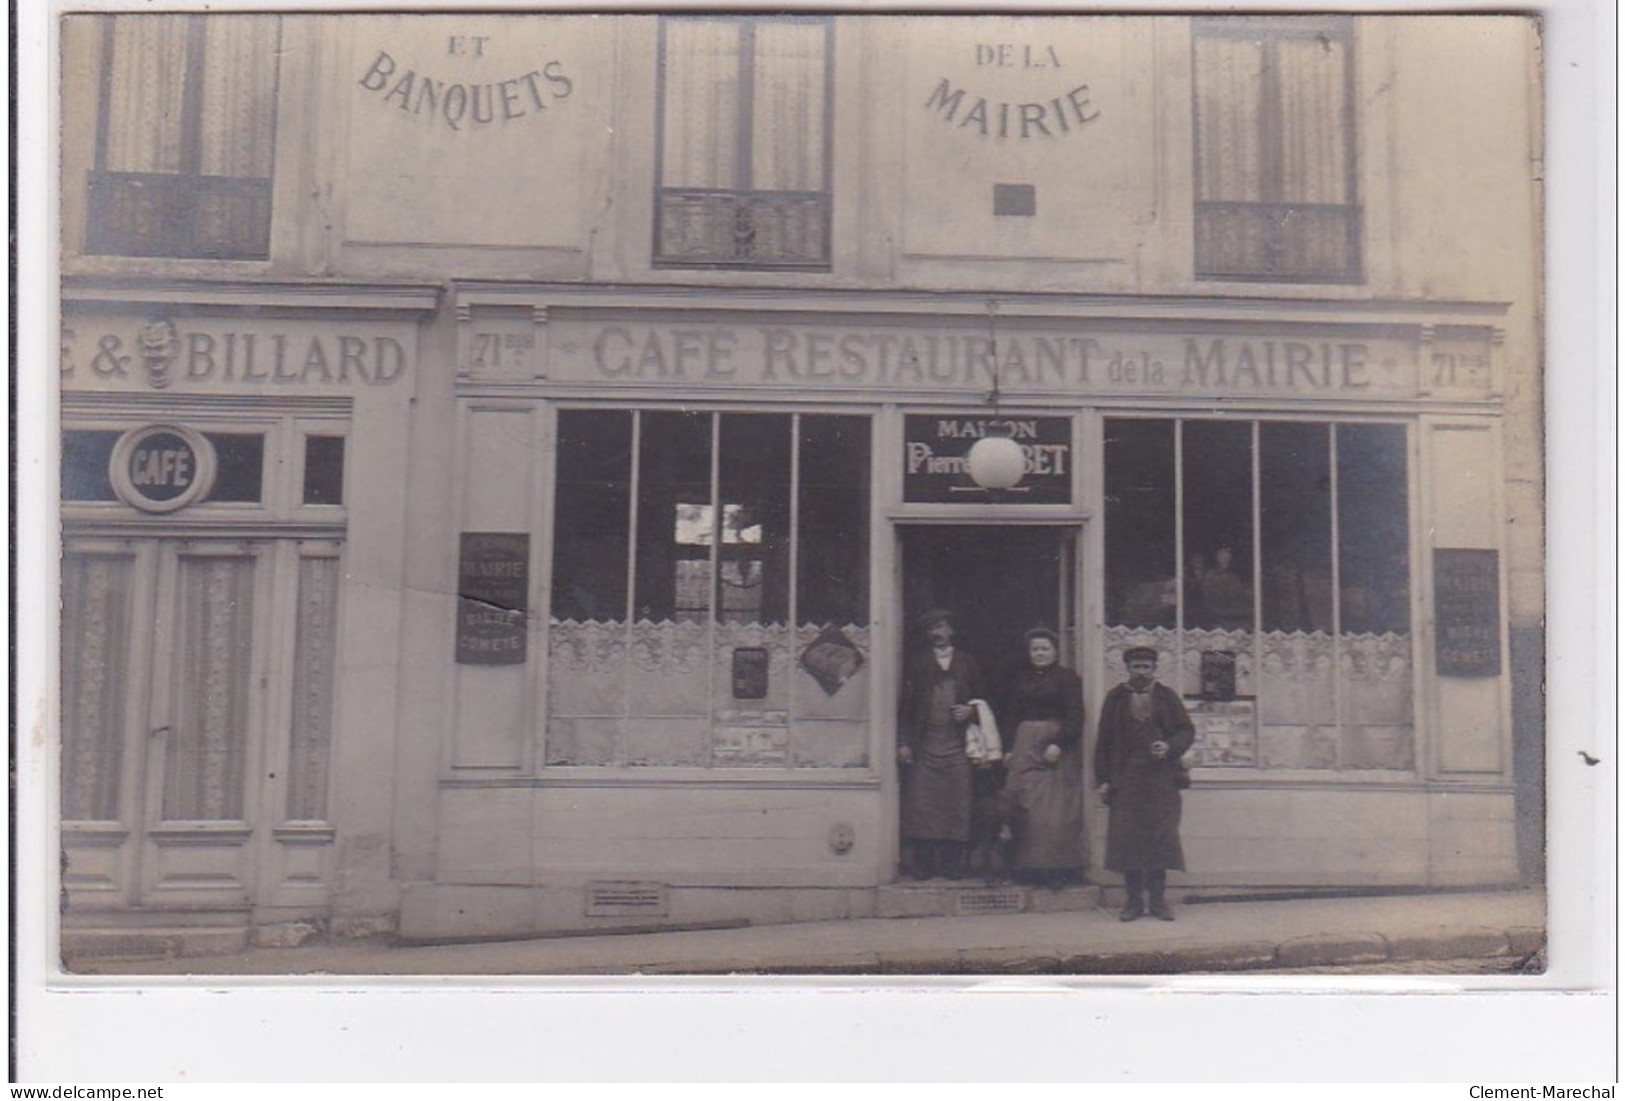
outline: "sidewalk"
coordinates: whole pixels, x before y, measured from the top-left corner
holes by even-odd
[[[1113,910],[831,921],[718,930],[568,937],[452,945],[402,946],[376,939],[296,948],[255,948],[235,955],[154,960],[75,960],[74,972],[86,975],[560,975],[720,975],[746,973],[787,975],[1148,974],[1302,969],[1354,964],[1492,957],[1506,960],[1508,972],[1544,945],[1545,894],[1537,889],[1375,897],[1191,903],[1178,907],[1173,924],[1146,918],[1123,924]]]

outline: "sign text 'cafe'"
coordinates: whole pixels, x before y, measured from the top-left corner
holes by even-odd
[[[1264,392],[1358,396],[1411,396],[1417,390],[1417,343],[1393,338],[1350,339],[1346,336],[1265,337],[1169,333],[1015,331],[993,335],[970,331],[796,326],[665,325],[630,322],[600,325],[561,321],[550,364],[550,378],[569,381],[676,385],[691,384],[852,388],[899,387],[984,390],[996,375],[1002,388],[1013,391],[1061,392],[1164,391]]]

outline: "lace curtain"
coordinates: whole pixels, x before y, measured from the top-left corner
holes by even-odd
[[[665,90],[662,181],[666,187],[734,188],[739,178],[738,141],[740,90],[739,24],[732,21],[675,19],[665,21]]]
[[[112,17],[102,169],[113,171],[258,178],[271,176],[279,20],[274,16],[137,15]],[[194,122],[187,98],[196,98]]]
[[[799,654],[823,632],[823,626],[807,623],[793,630],[783,625],[640,621],[636,623],[553,620],[549,635],[549,714],[547,756],[550,765],[647,766],[778,765],[796,767],[860,767],[868,763],[868,713],[867,662],[836,694],[829,694],[798,664]],[[734,654],[741,649],[764,651],[766,658],[765,695],[741,700],[733,691]],[[771,749],[740,761],[727,752],[739,731],[770,742]],[[862,655],[870,652],[869,630],[848,624],[841,630]]]
[[[175,651],[181,657],[174,687],[176,720],[168,735],[165,757],[164,815],[167,820],[236,820],[243,817],[247,730],[251,684],[254,558],[248,556],[196,557],[180,558],[180,632]]]
[[[1196,180],[1198,201],[1262,201],[1263,195],[1264,163],[1262,144],[1263,62],[1264,48],[1261,42],[1227,38],[1199,38],[1195,41],[1199,130],[1196,145],[1198,158]]]
[[[128,555],[96,555],[71,553],[64,556],[62,568],[62,816],[66,821],[117,820],[120,815],[120,777],[128,690],[130,611],[133,558]]]
[[[662,180],[665,187],[768,191],[823,190],[825,47],[827,28],[823,22],[699,18],[666,21]],[[748,75],[752,83],[746,96],[740,84]]]
[[[752,145],[752,187],[756,190],[783,191],[820,191],[824,189],[824,146],[825,24],[760,22],[755,25],[755,75]]]

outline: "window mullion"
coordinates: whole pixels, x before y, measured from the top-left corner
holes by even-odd
[[[1266,203],[1281,202],[1285,195],[1282,177],[1284,173],[1284,135],[1283,84],[1281,78],[1279,45],[1273,37],[1265,35],[1261,42],[1261,63],[1259,124],[1260,128],[1260,200]]]
[[[1186,620],[1186,599],[1184,489],[1185,473],[1183,458],[1183,438],[1186,421],[1182,418],[1175,420],[1174,447],[1175,577],[1176,615],[1174,690],[1183,696],[1184,635]]]
[[[206,16],[192,15],[187,17],[186,67],[183,90],[180,135],[180,171],[182,175],[197,176],[201,174],[203,89],[205,76],[207,32]]]
[[[1254,420],[1251,424],[1251,446],[1250,450],[1253,628],[1252,636],[1253,660],[1252,672],[1254,768],[1262,768],[1262,754],[1260,750],[1262,721],[1260,690],[1263,668],[1264,633],[1262,619],[1262,594],[1263,586],[1261,502],[1261,422]]]
[[[792,665],[798,644],[799,604],[800,487],[800,444],[803,415],[798,413],[791,417],[790,485],[789,544],[787,559],[786,642]],[[796,714],[795,703],[797,678],[791,675],[786,682],[786,709],[789,719],[792,723]]]
[[[668,23],[665,18],[657,19],[657,74],[656,109],[654,119],[654,127],[656,218],[658,222],[661,206],[659,196],[664,186],[666,112],[668,108]]]
[[[755,51],[755,25],[752,19],[742,19],[739,24],[739,97],[736,142],[737,155],[736,186],[740,192],[750,192],[753,186],[753,138]]]
[[[1329,425],[1327,437],[1330,491],[1330,578],[1332,645],[1332,676],[1334,729],[1337,735],[1337,760],[1339,769],[1344,766],[1342,761],[1344,708],[1344,691],[1341,660],[1342,634],[1341,616],[1342,590],[1340,572],[1341,551],[1339,513],[1338,426],[1335,422]]]
[[[710,490],[711,512],[710,580],[710,609],[706,626],[707,693],[707,725],[715,720],[716,711],[718,649],[718,628],[722,613],[721,547],[723,536],[723,503],[720,485],[721,414],[713,411],[710,415]],[[707,768],[713,764],[711,757],[714,739],[707,738],[704,754]]]
[[[95,154],[95,165],[98,170],[106,170],[107,146],[109,135],[113,78],[116,59],[115,55],[117,36],[115,32],[121,17],[111,15],[102,23],[102,51]]]
[[[631,712],[630,700],[632,669],[631,656],[635,639],[637,580],[637,548],[639,544],[639,520],[641,493],[641,447],[643,431],[641,410],[632,410],[631,462],[628,504],[629,516],[627,545],[625,602],[623,606],[624,629],[623,684],[620,703],[621,717],[629,717]]]
[[[1284,172],[1284,130],[1283,87],[1279,68],[1281,59],[1278,43],[1273,36],[1265,35],[1262,41],[1262,69],[1260,85],[1260,199],[1264,204],[1264,263],[1267,274],[1280,273],[1283,250],[1283,221],[1281,212],[1272,205],[1285,199]]]
[[[798,581],[800,505],[800,447],[802,414],[794,414],[791,421],[790,458],[789,545],[787,559],[787,589],[786,612],[788,624],[793,634],[798,620]]]

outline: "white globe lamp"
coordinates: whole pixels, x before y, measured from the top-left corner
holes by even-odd
[[[970,476],[979,487],[991,490],[1003,490],[1013,488],[1021,479],[1025,470],[1025,456],[1020,445],[1008,437],[983,437],[973,445],[967,456]]]

